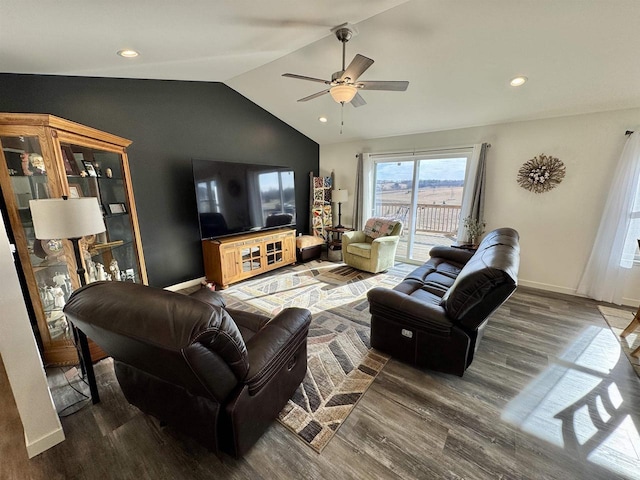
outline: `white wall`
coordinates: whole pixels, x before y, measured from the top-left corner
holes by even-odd
[[[557,292],[574,294],[585,264],[590,254],[614,170],[626,140],[625,131],[640,127],[640,108],[600,113],[478,127],[464,129],[367,140],[320,146],[320,171],[323,176],[335,171],[337,187],[354,191],[356,162],[355,155],[359,152],[387,152],[419,150],[487,142],[491,144],[487,157],[487,192],[485,210],[487,230],[504,226],[512,227],[519,231],[521,238],[521,263],[519,277],[519,284]],[[518,186],[516,178],[520,166],[526,161],[542,153],[558,157],[566,166],[565,180],[552,191],[537,195]],[[635,306],[640,302],[640,269],[634,267],[624,303]],[[350,203],[343,205],[343,224],[351,225],[353,201],[350,197]]]
[[[65,438],[48,386],[46,377],[29,320],[14,264],[8,238],[4,227],[0,227],[0,274],[2,278],[2,286],[0,293],[0,351],[23,426],[27,451],[30,458],[59,443]],[[0,225],[3,225],[1,212],[0,214]]]

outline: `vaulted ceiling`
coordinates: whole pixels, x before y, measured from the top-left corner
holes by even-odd
[[[640,3],[636,0],[432,0],[266,1],[232,0],[176,2],[143,0],[113,2],[5,0],[0,4],[0,68],[1,72],[223,82],[322,145],[336,142],[626,108],[640,107],[640,64],[635,57],[640,41]],[[341,45],[329,29],[345,22],[355,24],[360,33],[347,43],[347,64],[357,52],[376,61],[362,76],[361,80],[409,80],[407,92],[361,91],[367,104],[357,109],[348,104],[342,109],[328,94],[305,103],[296,100],[324,89],[322,84],[281,77],[286,72],[328,79],[341,68]],[[129,60],[115,55],[123,47],[139,50],[139,57]],[[522,74],[530,80],[520,88],[510,87],[509,79]],[[328,123],[319,123],[319,116],[326,116]],[[341,115],[345,126],[340,134]]]

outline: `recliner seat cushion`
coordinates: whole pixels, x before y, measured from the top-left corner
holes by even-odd
[[[437,296],[442,297],[454,283],[463,266],[458,264],[448,262],[440,258],[431,258],[430,260],[407,275],[404,281],[410,280],[419,283],[421,288]]]
[[[441,299],[441,295],[434,293],[427,288],[423,288],[415,289],[410,295],[411,297],[425,304],[440,305]]]

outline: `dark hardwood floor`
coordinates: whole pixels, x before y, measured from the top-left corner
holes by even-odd
[[[22,431],[6,378],[0,379],[1,392],[0,403],[0,478],[5,479],[290,479],[294,478],[315,479],[597,479],[640,478],[640,381],[592,300],[519,288],[515,295],[493,315],[475,360],[463,378],[419,370],[391,359],[321,455],[311,450],[280,424],[275,423],[242,460],[215,455],[128,405],[120,392],[109,360],[98,363],[96,369],[102,403],[85,407],[61,420],[68,440],[28,461]],[[60,375],[53,375],[55,399],[68,405],[80,398]]]

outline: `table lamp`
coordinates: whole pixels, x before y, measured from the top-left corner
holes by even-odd
[[[348,198],[348,191],[344,189],[338,189],[332,191],[332,203],[338,203],[338,225],[335,226],[335,228],[345,228],[341,223],[341,204],[347,202]]]
[[[106,228],[100,207],[96,197],[86,197],[73,199],[63,196],[62,198],[54,199],[30,200],[29,204],[36,238],[44,240],[57,239],[68,239],[72,242],[80,285],[86,285],[79,241],[84,236],[104,232]],[[82,371],[86,372],[93,404],[100,402],[91,360],[87,337],[83,332],[74,327],[74,331],[80,346]]]

